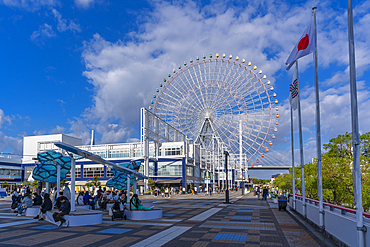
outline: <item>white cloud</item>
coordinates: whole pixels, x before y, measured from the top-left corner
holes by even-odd
[[[23,8],[29,11],[34,11],[40,9],[41,7],[54,6],[60,5],[60,1],[58,0],[0,0],[0,4],[1,3],[9,7]]]
[[[86,8],[87,8],[94,4],[94,0],[75,0],[75,5],[79,7]]]
[[[58,23],[57,26],[57,30],[61,32],[64,32],[70,30],[74,32],[74,31],[81,32],[81,30],[80,25],[75,23],[74,21],[70,20],[63,19],[61,14],[55,9],[53,9],[52,12],[54,15],[54,16]],[[69,22],[69,24],[66,23]]]
[[[5,115],[4,111],[1,108],[0,110],[0,130],[3,126],[3,124],[8,123],[10,124],[11,122],[11,118],[9,116]]]
[[[39,26],[39,30],[38,31],[34,31],[31,36],[31,40],[36,41],[41,41],[45,38],[49,38],[57,36],[56,35],[51,26],[45,23],[44,25]]]
[[[95,93],[92,107],[86,110],[83,116],[85,120],[80,123],[93,122],[97,131],[103,135],[102,141],[122,141],[130,135],[134,124],[138,123],[140,107],[149,105],[155,89],[165,75],[184,61],[203,54],[230,53],[245,58],[262,69],[273,82],[279,79],[276,75],[285,69],[285,61],[309,21],[311,15],[310,8],[314,5],[311,1],[301,6],[289,6],[281,2],[267,1],[262,3],[252,2],[244,7],[226,7],[221,3],[217,6],[209,5],[201,8],[191,1],[180,3],[155,2],[153,11],[137,18],[145,21],[137,32],[130,33],[131,40],[110,42],[96,33],[90,41],[85,42],[82,54],[86,67],[83,74],[94,87]],[[323,69],[333,66],[340,66],[330,79],[325,79],[320,97],[323,135],[328,138],[340,133],[350,130],[348,85],[348,73],[346,67],[348,63],[348,48],[346,28],[346,11],[329,9],[330,2],[322,2],[319,6],[318,22],[319,34],[319,63]],[[366,25],[368,16],[366,11],[357,13],[358,20],[356,46],[361,53],[357,67],[365,72],[368,68],[368,59],[370,52],[367,41],[370,33]],[[315,121],[314,89],[306,86],[302,92],[302,106],[305,110],[303,115],[304,131],[311,136],[315,137],[314,127]],[[286,98],[281,108],[277,143],[289,142],[290,124],[290,115]],[[310,160],[314,153],[314,138],[309,138],[307,142],[306,159]],[[311,55],[300,60],[300,69],[303,73],[313,62]],[[359,92],[360,106],[370,103],[365,98],[367,91]],[[365,108],[359,111],[364,123],[370,123]],[[114,128],[108,123],[119,121],[119,126]]]
[[[22,138],[18,137],[14,137],[8,136],[1,131],[0,132],[0,150],[10,150],[15,154],[21,154],[22,152]],[[11,125],[12,123],[12,119],[13,117],[5,115],[4,111],[0,108],[0,129],[4,127],[4,125]]]

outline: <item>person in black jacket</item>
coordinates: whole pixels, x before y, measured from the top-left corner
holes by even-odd
[[[34,219],[44,220],[45,216],[43,215],[48,211],[52,209],[52,203],[50,199],[50,195],[47,193],[45,193],[44,197],[44,201],[40,207],[38,214]]]
[[[42,198],[39,194],[38,196],[38,193],[36,192],[33,193],[34,197],[33,202],[33,206],[37,206],[42,204]]]
[[[61,204],[59,210],[57,211],[53,214],[53,218],[55,222],[59,222],[58,227],[59,227],[64,223],[65,223],[65,227],[68,227],[69,223],[69,221],[64,219],[63,216],[70,213],[71,207],[70,203],[67,199],[67,198],[63,196],[60,200]]]

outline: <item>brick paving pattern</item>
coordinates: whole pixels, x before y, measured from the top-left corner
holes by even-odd
[[[284,211],[278,211],[276,205],[260,200],[251,194],[242,196],[240,192],[232,192],[230,196],[232,204],[224,204],[224,194],[219,194],[208,196],[202,194],[194,195],[176,195],[167,200],[161,197],[145,196],[141,197],[144,202],[153,202],[155,207],[163,209],[163,219],[147,221],[111,220],[106,211],[103,216],[103,224],[90,226],[59,228],[47,222],[41,222],[28,217],[16,217],[9,208],[10,204],[9,199],[0,199],[0,246],[177,246],[192,246],[196,247],[211,246],[231,246],[235,247],[246,246],[325,246],[318,239],[288,213]]]

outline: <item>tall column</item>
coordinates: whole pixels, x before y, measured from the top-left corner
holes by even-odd
[[[50,194],[49,193],[49,182],[44,183],[46,184],[46,190],[45,188],[46,193]]]
[[[242,194],[244,194],[244,179],[242,165],[243,167],[242,151],[243,153],[243,145],[242,140],[243,142],[242,129],[242,120],[239,120],[239,161],[240,165],[239,169],[241,173],[242,177],[242,181],[241,185],[242,189]]]
[[[300,97],[300,93],[298,93],[298,116],[299,128],[300,146],[300,150],[301,170],[301,180],[302,196],[303,200],[302,205],[303,215],[305,219],[307,216],[306,210],[305,191],[305,184],[304,169],[305,165],[304,163],[303,140],[302,127],[301,116]],[[298,63],[296,60],[296,70],[298,82],[297,87],[299,88],[298,69]]]
[[[127,175],[127,205],[130,205],[130,175]]]
[[[60,188],[61,176],[60,178],[61,174],[60,170],[60,166],[61,165],[57,164],[57,190],[56,194],[57,192],[57,197],[59,196]]]
[[[75,160],[72,155],[71,160],[71,211],[76,211],[75,206]]]
[[[149,177],[149,138],[148,134],[149,124],[149,119],[148,112],[145,110],[143,113],[143,130],[144,154],[144,175]],[[144,179],[144,192],[147,192],[148,186],[148,179]]]
[[[136,176],[133,181],[133,194],[137,194],[137,181]]]
[[[212,190],[215,191],[215,148],[214,137],[212,140],[212,163],[213,175],[213,179]]]
[[[290,106],[291,118],[291,136],[292,154],[292,184],[293,198],[292,205],[294,210],[296,210],[295,204],[296,206],[295,193],[295,172],[294,155],[294,143],[293,120],[293,111],[292,106]]]
[[[361,174],[360,159],[360,145],[359,132],[358,113],[357,90],[356,76],[355,55],[353,20],[352,0],[347,0],[348,16],[348,28],[349,50],[350,74],[350,82],[351,104],[352,137],[353,151],[353,155],[354,175],[353,184],[356,189],[355,191],[356,213],[357,239],[357,246],[365,246],[365,233],[366,229],[364,226],[362,198]]]

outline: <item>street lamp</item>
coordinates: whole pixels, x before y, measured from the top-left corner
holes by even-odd
[[[225,203],[229,204],[230,203],[229,200],[229,192],[228,177],[228,158],[229,154],[228,151],[224,151],[225,158],[225,162],[226,178],[226,183],[225,198]]]

